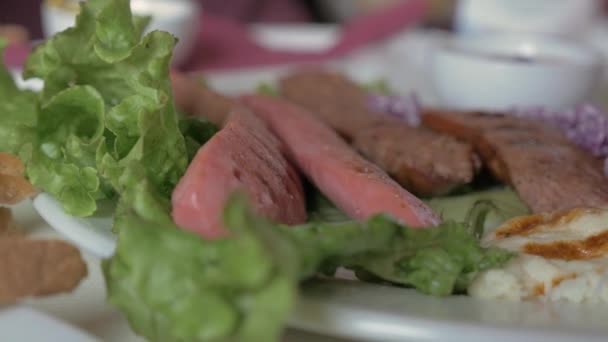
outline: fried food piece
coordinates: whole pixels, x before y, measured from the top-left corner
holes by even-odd
[[[87,274],[87,268],[77,248],[64,241],[56,240],[37,240],[20,237],[2,237],[0,241],[0,304],[11,303],[19,299],[32,296],[41,296],[70,291],[74,289]]]
[[[9,236],[22,235],[23,233],[19,228],[17,224],[13,220],[12,214],[10,208],[0,207],[0,238],[5,236]]]
[[[37,191],[33,185],[24,177],[25,168],[22,162],[16,157],[10,154],[0,152],[0,204],[6,204],[10,205],[18,203],[23,200],[34,195]]]

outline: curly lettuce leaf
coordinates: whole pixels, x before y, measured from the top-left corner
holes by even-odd
[[[290,240],[273,225],[252,213],[243,197],[235,196],[229,201],[225,211],[226,226],[233,228],[232,237],[216,240],[205,240],[192,233],[181,230],[174,224],[169,213],[169,203],[146,182],[140,182],[127,188],[121,199],[115,221],[115,229],[118,233],[118,245],[115,256],[103,264],[109,301],[122,310],[134,330],[151,341],[276,341],[297,294],[297,280],[296,273],[298,261]]]
[[[32,154],[28,159],[26,172],[29,179],[33,184],[52,194],[61,202],[68,213],[79,216],[87,216],[93,214],[96,209],[96,200],[105,197],[102,191],[101,180],[96,169],[96,150],[103,141],[104,121],[104,103],[99,93],[93,88],[89,86],[75,86],[64,90],[51,98],[47,104],[41,108],[30,153]]]
[[[343,266],[372,275],[380,280],[398,284],[412,286],[424,293],[439,296],[443,296],[462,291],[466,289],[474,275],[481,271],[500,266],[511,258],[512,253],[499,249],[488,249],[481,247],[479,242],[468,230],[464,224],[448,221],[436,227],[424,229],[399,228],[399,236],[393,238],[382,250],[369,252],[342,260]],[[371,219],[369,223],[375,229],[393,225],[400,226],[384,216],[378,216]]]
[[[6,150],[25,150],[31,157],[31,162],[27,164],[27,174],[35,184],[58,198],[67,212],[74,215],[85,216],[94,213],[97,199],[120,193],[134,180],[125,169],[134,163],[139,164],[144,175],[160,193],[168,197],[187,167],[188,159],[186,144],[178,126],[169,77],[169,66],[176,38],[166,32],[154,31],[140,38],[150,18],[132,17],[128,0],[93,0],[83,3],[75,26],[63,31],[35,49],[26,62],[24,76],[43,78],[45,86],[37,101],[31,96],[35,108],[40,108],[40,113],[34,112],[32,120],[27,117],[2,119],[0,130],[15,130],[22,128],[24,139],[8,139]],[[82,100],[75,94],[83,94]],[[34,142],[34,146],[28,146],[28,142]]]
[[[0,63],[0,137],[0,151],[17,155],[21,152],[23,147],[31,142],[34,136],[34,128],[36,127],[38,114],[37,98],[36,94],[30,91],[23,91],[18,89],[11,75],[4,65]],[[0,56],[3,56],[7,42],[0,39]]]
[[[131,48],[135,45],[139,38],[131,13],[129,1],[118,1],[115,6],[109,6],[100,11],[96,21],[94,49],[98,57],[106,62],[110,63],[118,61],[127,57],[130,53]]]

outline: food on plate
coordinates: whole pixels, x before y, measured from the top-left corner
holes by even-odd
[[[36,189],[31,184],[24,176],[25,168],[22,162],[16,157],[7,153],[0,152],[0,204],[9,205],[18,203],[27,198],[32,196],[36,193]]]
[[[87,274],[87,268],[77,248],[63,241],[51,240],[39,240],[29,239],[14,220],[10,208],[0,207],[0,305],[14,302],[26,297],[41,296],[70,291],[74,289]],[[36,190],[24,176],[25,167],[18,158],[10,154],[0,152],[0,204],[16,204],[35,194]]]
[[[10,208],[0,207],[0,305],[14,302],[25,297],[49,295],[73,290],[87,274],[87,268],[77,248],[63,241],[29,239],[13,219]],[[36,190],[24,177],[24,166],[18,158],[6,153],[0,153],[0,204],[17,204],[26,198],[34,195]]]
[[[241,98],[243,103],[249,107],[266,122],[274,133],[283,141],[288,155],[314,184],[338,207],[353,219],[364,220],[375,214],[385,212],[411,227],[426,227],[437,225],[440,221],[438,216],[425,204],[400,186],[378,167],[361,157],[332,130],[308,111],[285,100],[270,96],[254,95]]]
[[[77,248],[64,241],[28,239],[23,237],[0,237],[0,304],[7,304],[26,297],[47,295],[65,292],[73,290],[87,274],[87,268]]]
[[[327,71],[306,69],[302,71],[293,72],[280,80],[280,93],[288,99],[305,107],[346,138],[367,158],[378,165],[408,190],[420,195],[426,196],[446,193],[457,187],[472,181],[480,165],[478,158],[468,143],[460,142],[450,136],[441,134],[422,128],[412,127],[397,118],[370,110],[368,92],[341,74]]]
[[[608,209],[578,208],[572,210],[549,214],[537,214],[511,219],[484,237],[483,242],[485,246],[494,246],[520,253],[502,268],[490,270],[479,274],[469,288],[469,293],[474,297],[516,300],[539,298],[552,301],[588,302],[601,302],[608,303],[608,224]]]
[[[423,116],[423,124],[434,130],[452,135],[474,145],[477,151],[490,171],[500,180],[511,184],[533,212],[552,212],[581,207],[608,207],[608,184],[601,161],[568,140],[557,128],[534,120],[496,113],[462,112],[427,110]]]
[[[401,120],[411,126],[416,127],[420,126],[422,108],[420,101],[415,93],[411,93],[406,95],[398,95],[391,93],[385,94],[371,89],[368,98],[368,104],[371,110],[377,112],[386,113]],[[388,91],[382,89],[379,91]]]
[[[424,200],[432,209],[442,217],[457,222],[467,222],[467,217],[470,216],[472,208],[481,203],[490,203],[493,210],[489,211],[484,221],[484,227],[486,231],[495,228],[510,218],[527,215],[530,213],[529,209],[521,200],[513,189],[509,187],[493,187],[486,190],[467,192],[463,194],[449,196],[428,198]]]
[[[193,114],[199,113],[205,116],[206,120],[218,126],[222,126],[235,102],[234,100],[215,91],[206,86],[198,83],[194,80],[181,73],[175,71],[171,73],[171,81],[175,103],[178,108],[188,113]]]
[[[430,295],[464,294],[478,275],[507,263],[516,253],[501,248],[481,245],[479,238],[487,216],[501,202],[468,194],[472,204],[464,218],[450,221],[448,204],[455,198],[429,200],[430,205],[442,209],[443,221],[427,205],[393,181],[381,168],[364,159],[332,130],[332,120],[343,120],[347,125],[372,122],[383,115],[366,110],[365,94],[357,87],[351,117],[325,119],[322,115],[275,96],[247,96],[231,99],[174,74],[172,89],[169,65],[175,38],[157,30],[142,37],[142,21],[131,15],[128,0],[91,0],[82,3],[76,25],[37,47],[25,64],[25,77],[43,77],[44,89],[38,94],[17,89],[5,69],[0,69],[0,107],[0,131],[8,137],[0,142],[0,151],[15,154],[24,161],[27,177],[35,186],[59,199],[67,213],[79,216],[95,215],[99,199],[117,201],[112,231],[117,235],[116,253],[102,263],[108,298],[125,315],[136,332],[152,341],[276,341],[297,299],[299,284],[320,274],[332,277],[338,268],[351,269],[360,280],[410,287]],[[434,136],[445,142],[431,149],[437,156],[450,157],[447,169],[461,167],[456,177],[430,181],[429,192],[441,192],[470,181],[479,166],[468,144],[405,125],[410,135],[428,137],[411,141],[426,142]],[[32,242],[71,261],[53,263],[71,269],[75,279],[81,270],[72,253],[58,242]],[[504,220],[522,208],[520,202],[514,209],[495,211]],[[177,109],[205,118],[178,118]],[[297,168],[313,183],[300,185]],[[387,116],[378,127],[401,122]],[[506,192],[507,203],[518,200],[512,192]]]
[[[9,236],[22,235],[23,232],[18,225],[14,222],[11,210],[10,208],[0,207],[0,239],[4,237]]]
[[[346,221],[338,223],[313,222],[293,227],[275,224],[257,215],[249,206],[244,196],[232,195],[224,210],[224,224],[231,232],[228,237],[210,240],[188,231],[179,229],[172,220],[168,203],[145,180],[127,188],[121,197],[115,220],[118,242],[116,254],[103,265],[110,301],[124,313],[135,331],[152,341],[184,340],[189,341],[277,341],[283,325],[297,298],[297,281],[312,278],[317,272],[332,275],[339,266],[350,268],[368,279],[412,286],[426,294],[447,295],[455,291],[464,291],[478,272],[504,264],[513,254],[497,248],[482,248],[464,224],[449,222],[425,229],[414,229],[401,225],[384,215],[377,215],[364,222]]]
[[[282,154],[282,143],[270,132],[263,122],[247,109],[242,107],[233,107],[224,127],[201,147],[173,192],[172,196],[173,218],[178,225],[198,233],[207,238],[215,238],[223,235],[222,220],[223,207],[230,194],[236,191],[244,191],[257,212],[274,222],[292,225],[304,223],[306,219],[306,213],[304,193],[298,173]]]

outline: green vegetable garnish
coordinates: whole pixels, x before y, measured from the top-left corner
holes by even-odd
[[[29,91],[22,91],[17,88],[11,75],[1,62],[0,64],[0,137],[0,151],[9,153],[19,155],[25,145],[33,140],[34,133],[34,129],[37,123],[38,111],[36,100],[36,93]],[[7,43],[5,40],[0,39],[0,56],[2,56]]]
[[[431,198],[425,201],[434,211],[441,215],[444,220],[451,220],[457,222],[469,222],[471,217],[467,217],[471,209],[477,205],[479,210],[481,208],[479,203],[486,203],[485,207],[491,206],[492,210],[488,211],[483,223],[485,231],[496,227],[508,219],[518,216],[526,215],[530,212],[526,205],[522,202],[516,192],[511,187],[504,187],[491,190],[479,191],[468,193],[464,195]]]
[[[278,96],[279,92],[276,88],[270,84],[266,82],[260,82],[256,87],[256,92],[263,95],[276,96]]]
[[[124,312],[134,330],[152,341],[277,341],[285,320],[293,305],[297,290],[298,256],[289,237],[280,229],[253,214],[242,197],[233,197],[225,209],[225,222],[234,232],[230,238],[208,241],[176,227],[168,212],[169,206],[145,181],[127,189],[121,200],[115,222],[119,240],[115,256],[104,264],[109,300]]]
[[[394,95],[394,93],[387,81],[384,79],[378,79],[376,80],[362,84],[362,88],[371,93],[373,93],[383,95]]]
[[[186,144],[178,126],[169,77],[169,64],[176,38],[165,32],[155,31],[139,38],[150,18],[132,17],[128,0],[91,0],[82,4],[75,26],[63,31],[35,49],[26,62],[23,76],[44,78],[44,90],[38,95],[17,89],[5,69],[0,71],[0,97],[4,97],[0,132],[8,132],[0,147],[1,151],[17,154],[26,162],[27,176],[33,184],[50,193],[61,202],[66,212],[78,216],[87,216],[95,213],[97,200],[112,197],[129,185],[123,182],[129,178],[122,177],[128,164],[139,163],[146,176],[160,193],[168,197],[189,164]]]
[[[451,221],[430,229],[414,229],[403,226],[383,215],[375,216],[365,223],[350,221],[335,223],[312,222],[298,227],[288,227],[274,224],[255,215],[241,196],[233,196],[226,206],[224,217],[225,226],[231,229],[230,237],[214,240],[206,240],[176,227],[169,214],[169,203],[144,181],[128,188],[121,199],[115,223],[119,237],[116,255],[104,264],[109,300],[125,313],[135,331],[154,341],[276,341],[286,318],[296,299],[298,281],[308,279],[318,273],[330,274],[341,266],[356,270],[358,274],[371,275],[377,279],[414,287],[422,292],[437,295],[445,295],[464,290],[477,272],[504,264],[512,254],[498,249],[483,249],[465,226]]]
[[[179,121],[179,128],[185,139],[186,147],[188,154],[188,160],[191,161],[200,147],[207,141],[218,131],[217,127],[206,120],[194,117],[187,117]]]

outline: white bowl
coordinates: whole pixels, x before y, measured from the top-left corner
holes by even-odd
[[[440,102],[440,106],[463,110],[505,110],[515,107],[543,106],[552,109],[559,109],[573,106],[586,100],[601,78],[602,66],[602,59],[600,54],[592,48],[561,38],[529,34],[500,34],[496,33],[457,37],[437,47],[433,51],[430,63],[431,80]]]
[[[457,32],[462,33],[476,33],[492,31],[530,32],[569,36],[577,36],[589,29],[601,12],[601,1],[597,0],[460,0],[457,4],[454,17],[454,25]]]
[[[179,41],[173,52],[172,64],[178,65],[185,61],[190,54],[195,44],[196,36],[199,29],[202,9],[198,1],[188,0],[131,0],[131,8],[133,13],[137,15],[147,15],[153,18],[145,33],[155,30],[167,31],[177,37]],[[45,37],[49,38],[55,34],[64,30],[74,25],[77,12],[74,8],[75,0],[71,1],[64,1],[70,5],[63,6],[51,5],[52,1],[44,1],[41,6],[41,10],[42,26]]]

